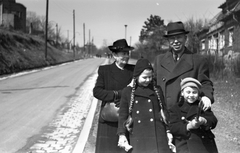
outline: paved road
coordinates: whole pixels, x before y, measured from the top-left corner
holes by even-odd
[[[79,133],[79,128],[82,128],[79,124],[83,119],[78,116],[84,117],[88,110],[83,107],[89,109],[91,105],[82,105],[83,97],[88,98],[89,92],[81,87],[88,81],[86,80],[97,68],[101,64],[107,60],[105,59],[87,59],[55,67],[16,77],[11,77],[7,79],[0,80],[0,95],[1,99],[0,104],[0,153],[19,153],[26,152],[30,147],[32,152],[51,152],[61,152],[56,150],[63,150],[63,152],[71,151]],[[91,90],[86,85],[86,89]],[[44,150],[44,148],[48,148],[50,150]],[[63,145],[67,143],[67,147]],[[82,107],[84,110],[80,111]],[[60,132],[62,136],[59,135]]]

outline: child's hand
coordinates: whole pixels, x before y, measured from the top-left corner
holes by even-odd
[[[172,151],[173,152],[175,153],[176,152],[176,148],[174,144],[172,143],[173,139],[173,135],[169,132],[167,132],[168,143],[169,147]]]
[[[130,146],[127,139],[125,135],[120,135],[119,138],[118,145],[121,149],[122,147],[127,153],[131,148],[132,150],[132,148],[131,144]]]
[[[205,125],[207,122],[207,120],[203,117],[200,116],[198,120],[198,123],[199,121],[201,125]]]
[[[207,120],[203,117],[200,116],[198,120],[196,118],[191,121],[187,124],[187,130],[196,129],[197,129],[202,125],[206,124],[207,122]]]

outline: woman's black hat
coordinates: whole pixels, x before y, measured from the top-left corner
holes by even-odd
[[[129,51],[134,49],[134,47],[128,46],[127,41],[124,39],[120,39],[116,41],[115,41],[112,46],[108,46],[109,49],[113,52],[117,52],[122,51],[120,52],[125,51]]]

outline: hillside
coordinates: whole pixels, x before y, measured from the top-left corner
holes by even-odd
[[[45,40],[37,36],[34,36],[20,32],[12,31],[8,31],[4,29],[0,29],[0,76],[7,74],[9,74],[19,72],[25,70],[29,70],[35,68],[39,68],[51,65],[54,65],[59,64],[65,62],[71,61],[75,58],[74,57],[72,52],[68,52],[65,50],[60,50],[49,44],[48,43],[47,56],[47,60],[45,60]],[[78,59],[82,57],[80,55],[76,55],[75,59]]]

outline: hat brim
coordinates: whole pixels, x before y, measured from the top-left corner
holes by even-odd
[[[134,49],[134,47],[128,46],[129,47],[120,48],[113,46],[108,46],[109,50],[111,50],[113,52],[126,52]]]
[[[187,31],[183,32],[177,32],[165,35],[164,36],[164,37],[168,37],[182,34],[188,34],[189,32],[190,31]]]

